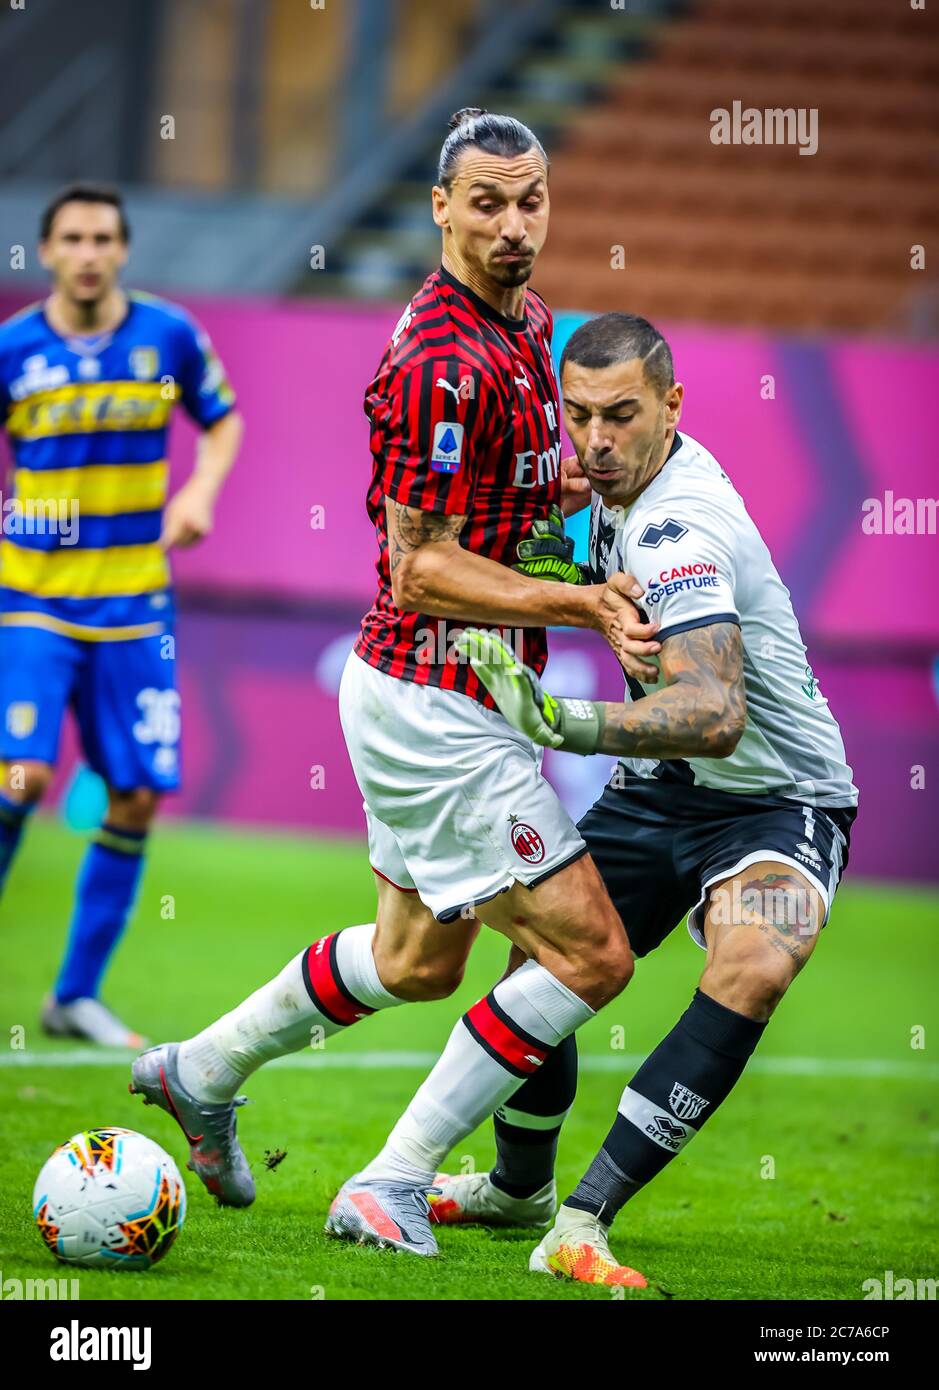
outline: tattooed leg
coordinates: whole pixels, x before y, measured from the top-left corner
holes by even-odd
[[[711,889],[705,924],[709,960],[690,1006],[628,1084],[621,1099],[614,1125],[578,1186],[562,1207],[587,1211],[609,1224],[622,1205],[631,1199],[675,1157],[731,1093],[761,1037],[773,1009],[814,948],[823,914],[822,899],[805,878],[785,864],[769,861],[756,864]]]
[[[714,1000],[752,1019],[766,1021],[813,951],[824,916],[823,900],[808,880],[788,865],[770,861],[758,863],[711,889],[704,931],[709,957],[700,986]]]

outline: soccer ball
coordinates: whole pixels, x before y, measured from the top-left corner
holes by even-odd
[[[154,1142],[138,1132],[114,1126],[77,1133],[55,1150],[40,1171],[33,1193],[33,1213],[39,1232],[53,1256],[66,1263],[95,1268],[147,1268],[166,1256],[186,1217],[186,1190],[174,1160]]]

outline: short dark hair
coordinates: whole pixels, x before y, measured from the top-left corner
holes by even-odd
[[[468,107],[455,112],[450,118],[448,125],[449,132],[442,146],[438,162],[437,182],[449,193],[459,158],[466,149],[475,147],[507,159],[536,148],[548,168],[548,159],[542,144],[530,129],[514,117],[492,113],[482,108]]]
[[[121,239],[127,243],[130,239],[130,229],[121,195],[116,189],[108,185],[87,183],[75,183],[60,190],[45,208],[42,214],[40,224],[40,239],[44,241],[49,237],[56,214],[66,204],[72,202],[81,202],[95,204],[105,204],[115,207],[119,214]]]
[[[670,347],[662,334],[647,320],[639,316],[620,312],[609,312],[586,321],[569,338],[563,350],[560,363],[560,373],[568,361],[589,368],[602,368],[637,358],[642,359],[645,378],[661,398],[674,384],[674,367]]]

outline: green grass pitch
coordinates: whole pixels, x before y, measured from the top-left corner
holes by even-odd
[[[936,997],[939,903],[935,894],[849,881],[814,959],[783,1003],[736,1092],[679,1159],[624,1211],[613,1230],[613,1248],[655,1284],[643,1298],[861,1299],[866,1278],[936,1277],[936,1161],[939,1132]],[[238,1126],[258,1180],[258,1201],[248,1212],[221,1211],[188,1173],[189,1215],[165,1263],[146,1273],[80,1272],[81,1299],[609,1299],[610,1293],[527,1274],[531,1231],[443,1230],[440,1259],[431,1261],[335,1243],[321,1233],[328,1204],[340,1182],[372,1156],[426,1071],[424,1056],[438,1052],[458,1014],[490,987],[506,959],[506,944],[487,930],[478,943],[459,996],[438,1003],[405,1006],[365,1021],[294,1066],[275,1064],[251,1079]],[[166,823],[157,832],[135,916],[106,984],[105,998],[154,1041],[188,1036],[274,974],[292,954],[328,930],[373,919],[373,878],[361,844]],[[37,819],[12,874],[0,919],[0,1269],[4,1280],[69,1276],[75,1271],[53,1264],[31,1221],[34,1176],[56,1143],[87,1126],[112,1124],[141,1129],[185,1162],[182,1137],[167,1117],[127,1094],[128,1065],[42,1065],[43,1054],[73,1053],[79,1045],[45,1039],[37,1026],[38,1005],[59,957],[82,840],[50,819]],[[634,1063],[670,1029],[690,998],[704,958],[682,929],[643,963],[626,993],[581,1033],[582,1076],[577,1102],[561,1137],[560,1194],[569,1190],[604,1137]],[[487,1125],[462,1144],[450,1165],[489,1165],[494,1149]],[[278,1149],[287,1157],[271,1170],[263,1156]],[[916,1026],[925,1028],[925,1048],[910,1047]]]

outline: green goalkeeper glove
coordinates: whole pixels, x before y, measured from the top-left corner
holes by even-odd
[[[467,659],[509,723],[537,744],[589,756],[596,751],[604,724],[604,707],[602,703],[576,699],[556,699],[544,691],[536,674],[516,658],[510,649],[497,634],[470,627],[454,640],[457,651]]]
[[[531,528],[530,535],[518,543],[516,548],[519,561],[512,568],[531,577],[579,585],[588,582],[583,570],[573,559],[574,541],[566,536],[563,512],[557,504],[551,504],[547,518],[535,520]]]

